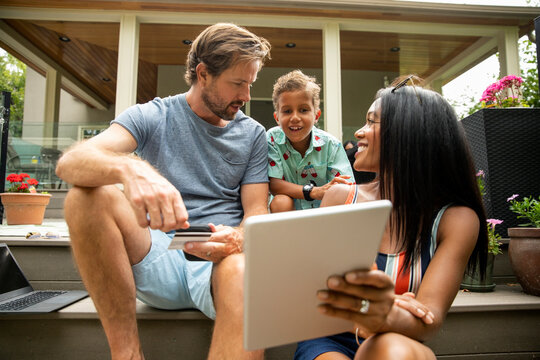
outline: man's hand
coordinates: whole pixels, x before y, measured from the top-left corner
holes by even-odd
[[[176,229],[189,227],[188,218],[188,214],[179,191],[168,181],[162,176],[149,164],[137,158],[131,158],[126,165],[125,176],[123,180],[124,190],[125,195],[132,207],[136,216],[138,224],[142,227],[149,227],[153,229],[158,229],[165,232]]]
[[[218,263],[226,257],[232,254],[241,253],[243,245],[243,233],[241,229],[222,225],[209,224],[210,227],[213,233],[209,240],[204,242],[187,242],[184,247],[184,251],[188,253],[213,262]]]

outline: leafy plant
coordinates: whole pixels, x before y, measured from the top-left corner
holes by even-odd
[[[519,224],[519,226],[530,226],[540,228],[540,195],[538,200],[533,198],[532,196],[528,197],[524,197],[522,201],[515,200],[520,194],[515,194],[510,197],[506,201],[510,203],[510,210],[518,215],[517,216],[518,219],[526,219],[530,222],[523,224]]]
[[[29,193],[37,193],[36,186],[40,183],[36,179],[32,178],[26,173],[22,173],[18,174],[12,173],[7,176],[6,179],[10,184],[6,192]]]
[[[22,137],[22,122],[24,114],[24,101],[25,91],[26,69],[26,65],[8,53],[0,49],[0,91],[6,91],[11,92],[10,120],[9,129],[12,136],[17,137]]]
[[[488,245],[488,253],[495,255],[501,254],[502,250],[500,249],[501,241],[501,236],[495,232],[495,226],[499,224],[503,223],[503,220],[493,219],[487,219]]]
[[[488,86],[482,95],[480,102],[483,108],[498,107],[496,108],[519,107],[529,107],[523,100],[522,97],[521,87],[523,80],[521,77],[513,75],[508,75]]]

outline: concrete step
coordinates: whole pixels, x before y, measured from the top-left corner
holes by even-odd
[[[523,294],[519,286],[514,287],[499,285],[493,293],[460,292],[454,302],[440,333],[426,344],[432,348],[440,359],[531,359],[540,356],[540,298]],[[37,315],[0,316],[0,359],[102,359],[109,358],[108,346],[92,301],[87,298],[54,313]],[[196,310],[176,311],[157,310],[137,302],[137,314],[141,340],[147,359],[181,359],[192,360],[205,358],[209,346],[213,322]],[[270,349],[266,353],[266,359],[291,359],[295,349],[295,343]]]

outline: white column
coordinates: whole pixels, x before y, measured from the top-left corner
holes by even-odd
[[[123,15],[120,23],[120,27],[118,53],[118,59],[117,82],[116,94],[115,115],[118,116],[123,110],[136,103],[138,66],[139,46],[139,23],[136,15]]]
[[[46,73],[45,107],[44,113],[44,117],[43,138],[56,138],[58,135],[59,109],[60,103],[61,77],[60,72],[51,67],[48,67]]]
[[[500,66],[500,77],[508,75],[520,75],[519,62],[518,39],[519,41],[518,27],[508,28],[500,32],[498,39],[499,60]]]
[[[323,67],[324,89],[324,120],[325,130],[342,141],[342,114],[341,91],[341,73],[340,50],[340,29],[338,23],[326,23],[323,28]]]

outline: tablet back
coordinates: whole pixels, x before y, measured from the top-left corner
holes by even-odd
[[[244,285],[244,347],[248,350],[261,349],[352,330],[353,324],[349,321],[329,317],[321,314],[316,308],[319,302],[316,296],[316,291],[326,288],[326,279],[333,274],[340,274],[353,269],[369,269],[374,262],[391,208],[391,203],[385,200],[362,203],[248,217],[244,225],[244,250],[246,258]]]

